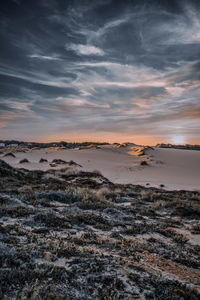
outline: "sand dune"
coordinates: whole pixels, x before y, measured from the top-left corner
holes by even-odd
[[[106,177],[115,183],[129,184],[127,183],[145,185],[159,187],[160,185],[164,185],[164,189],[170,189],[200,190],[200,151],[190,150],[169,149],[157,148],[145,150],[145,155],[138,156],[142,149],[140,146],[130,145],[123,147],[117,147],[114,145],[107,145],[98,149],[94,148],[86,149],[66,149],[58,150],[48,149],[30,150],[25,153],[21,152],[15,152],[15,157],[5,157],[1,154],[0,158],[4,160],[15,167],[26,168],[31,170],[36,169],[46,170],[52,168],[49,164],[54,159],[61,159],[67,162],[72,160],[82,166],[75,166],[79,170],[91,171],[98,170]],[[30,162],[21,164],[19,162],[26,157]],[[61,164],[53,168],[60,168],[67,167],[68,165]],[[41,158],[45,158],[48,162],[39,163]],[[141,165],[141,161],[146,161],[148,165]]]

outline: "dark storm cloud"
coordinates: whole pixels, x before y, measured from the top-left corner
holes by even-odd
[[[186,133],[185,126],[189,126],[189,132],[195,131],[199,120],[195,111],[199,109],[200,51],[200,6],[199,1],[191,0],[151,0],[147,1],[137,0],[118,1],[106,0],[87,1],[71,0],[67,1],[61,0],[2,0],[0,4],[0,37],[1,41],[0,56],[0,110],[3,120],[0,124],[7,139],[17,130],[21,133],[21,138],[26,138],[30,127],[30,133],[34,135],[33,125],[28,126],[28,122],[37,122],[37,126],[43,127],[43,133],[48,134],[54,130],[91,130],[91,123],[97,131],[123,132],[128,131],[140,131],[163,135],[172,133],[179,127]],[[168,126],[168,121],[174,121],[172,127]]]
[[[5,111],[13,111],[13,110],[9,105],[2,103],[0,103],[0,114],[4,114]]]
[[[1,89],[1,97],[4,98],[13,98],[17,97],[22,100],[25,100],[21,98],[28,97],[28,100],[29,99],[32,92],[43,97],[44,99],[49,98],[53,98],[61,96],[63,96],[78,95],[79,93],[77,90],[71,87],[60,87],[51,85],[47,85],[38,83],[31,82],[25,79],[18,78],[4,75],[4,76],[0,75]],[[24,90],[26,90],[26,94],[24,94]],[[29,95],[28,93],[29,90]]]

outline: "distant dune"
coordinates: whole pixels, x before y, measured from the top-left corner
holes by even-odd
[[[78,170],[92,171],[97,170],[114,183],[129,184],[138,184],[148,186],[161,187],[168,190],[178,190],[182,189],[187,190],[200,190],[200,151],[195,150],[175,149],[172,147],[166,148],[137,146],[134,144],[127,143],[120,145],[99,145],[101,146],[92,145],[70,149],[55,147],[56,148],[34,149],[24,149],[23,151],[16,148],[8,151],[2,151],[0,158],[15,167],[33,170],[37,169],[44,170],[67,167],[71,170]],[[6,153],[14,153],[14,156],[11,155],[5,156]],[[27,159],[26,163],[22,163],[24,159]],[[56,164],[53,160],[57,160]]]

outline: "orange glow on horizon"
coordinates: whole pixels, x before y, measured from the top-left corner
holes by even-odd
[[[117,134],[109,132],[95,132],[91,133],[81,132],[75,132],[71,133],[55,133],[43,136],[38,137],[38,138],[33,140],[29,139],[24,139],[28,141],[43,142],[58,142],[62,141],[71,142],[106,142],[111,143],[118,142],[120,143],[129,142],[137,144],[146,145],[151,145],[151,146],[155,145],[159,143],[172,143],[171,137],[163,137],[153,136],[143,133],[145,134],[124,134],[126,133]],[[200,140],[198,139],[193,139],[185,138],[185,144],[200,144]]]

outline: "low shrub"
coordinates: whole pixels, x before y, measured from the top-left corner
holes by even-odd
[[[21,164],[30,162],[29,161],[29,160],[25,158],[25,159],[20,160],[20,162],[19,163]]]
[[[3,156],[5,157],[9,156],[15,158],[16,156],[11,152],[7,153]]]
[[[54,191],[44,192],[40,192],[36,194],[36,199],[40,200],[57,201],[63,203],[71,203],[79,201],[81,201],[82,197],[81,189],[77,188],[70,187],[64,191]]]
[[[39,163],[43,163],[48,162],[48,160],[43,158],[41,158],[39,162]]]

